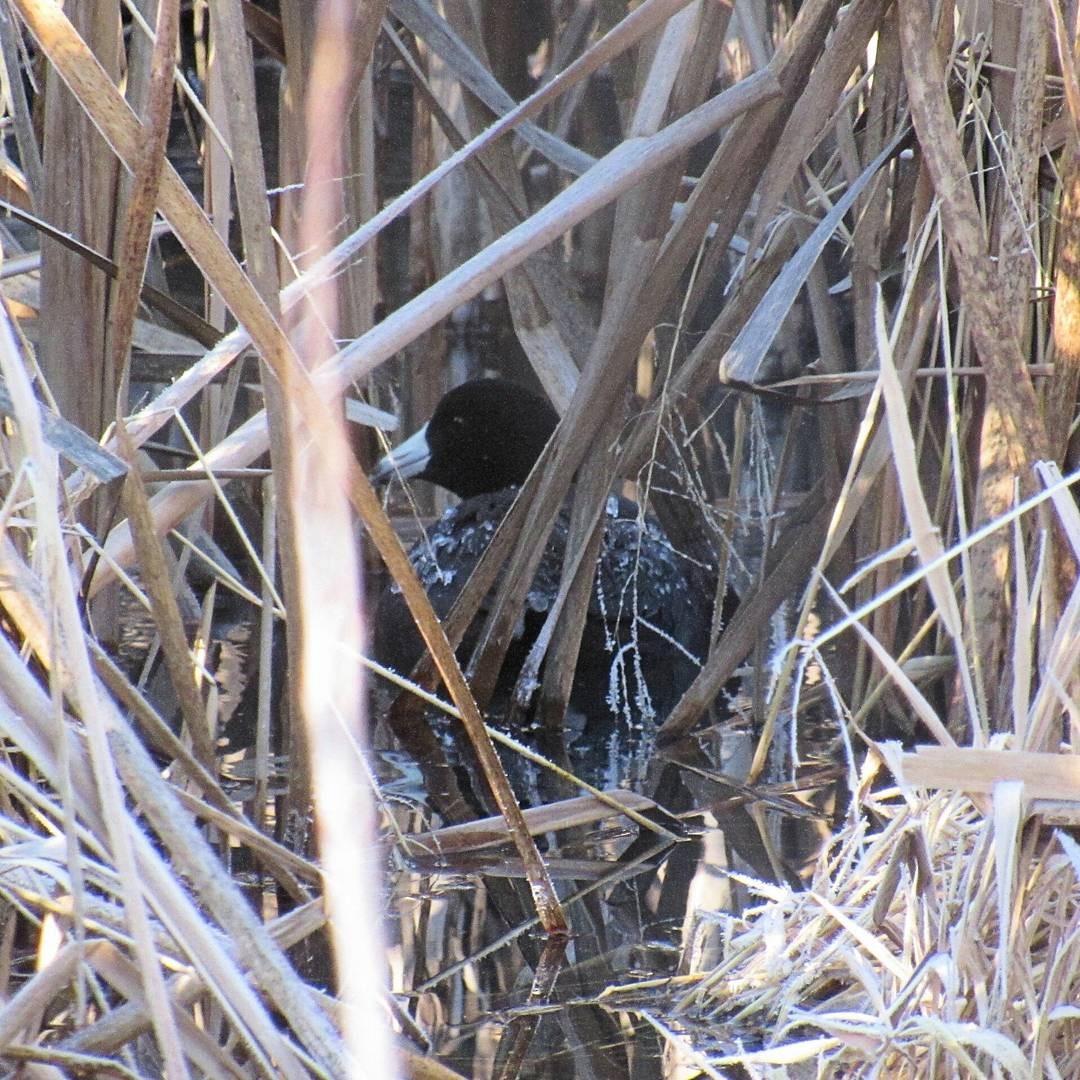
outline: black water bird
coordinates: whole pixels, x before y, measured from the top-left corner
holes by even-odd
[[[510,380],[495,378],[470,380],[449,391],[439,402],[430,420],[376,465],[371,481],[382,482],[397,474],[401,479],[417,478],[430,481],[465,499],[523,484],[558,423],[559,416],[544,397]]]
[[[570,710],[582,719],[587,731],[613,730],[615,720],[646,729],[668,712],[696,674],[707,639],[708,607],[691,594],[677,554],[657,523],[628,499],[612,496],[607,499],[605,530],[570,700]],[[477,379],[447,392],[426,424],[378,464],[372,480],[420,478],[437,484],[463,498],[437,521],[409,554],[438,616],[446,616],[557,425],[559,416],[542,396],[504,379]],[[504,688],[509,691],[558,591],[569,529],[569,511],[565,507],[558,517],[526,600],[525,610],[503,668]],[[375,652],[382,662],[404,673],[411,669],[423,649],[401,595],[392,587],[381,601],[375,624]],[[463,642],[463,657],[476,636]]]

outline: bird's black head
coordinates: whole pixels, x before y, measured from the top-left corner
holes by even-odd
[[[464,498],[501,490],[524,482],[558,423],[558,414],[542,396],[518,384],[505,379],[478,379],[462,384],[444,395],[428,423],[381,461],[373,474],[373,480],[383,480],[396,473],[403,478],[414,477],[429,480]]]

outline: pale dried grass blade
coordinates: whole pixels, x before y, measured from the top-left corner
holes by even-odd
[[[1019,748],[1030,748],[1027,727],[1032,688],[1035,684],[1034,657],[1034,639],[1037,629],[1034,618],[1039,596],[1046,551],[1045,542],[1040,545],[1042,557],[1038,558],[1036,579],[1028,584],[1027,556],[1022,529],[1017,521],[1012,527],[1013,557],[1015,566],[1013,594],[1014,610],[1013,650],[1011,659],[1012,679],[1012,726]]]
[[[392,1074],[397,1068],[383,1007],[385,952],[379,900],[384,888],[378,872],[375,808],[361,759],[370,745],[362,667],[342,661],[363,643],[360,569],[348,494],[352,471],[357,471],[337,393],[326,398],[331,425],[316,442],[296,410],[286,406],[282,418],[290,429],[283,445],[290,457],[284,476],[292,511],[284,516],[293,529],[286,548],[295,557],[296,607],[290,614],[290,633],[299,636],[299,702],[305,729],[311,796],[315,806],[318,850],[325,869],[323,885],[341,1005],[340,1022],[348,1073]],[[342,132],[347,126],[353,67],[351,52],[363,34],[344,0],[319,4],[304,110],[308,136],[306,184],[301,206],[300,250],[319,253],[332,233],[343,195],[340,179],[346,171]],[[313,328],[316,321],[333,332],[339,324],[341,302],[331,283],[325,283],[310,297],[313,314],[294,333],[297,353],[315,368],[333,345]],[[264,264],[265,287],[276,292],[269,264]],[[268,231],[262,245],[270,248]]]
[[[819,651],[828,640],[837,635],[840,625],[845,628],[854,627],[880,664],[904,695],[918,717],[941,744],[947,746],[955,746],[955,740],[927,699],[883,645],[862,624],[859,612],[849,613],[843,600],[827,581],[823,579],[822,585],[830,595],[833,601],[845,614],[841,622],[813,642],[814,651]]]
[[[55,497],[60,482],[56,454],[45,445],[39,422],[39,413],[5,309],[0,309],[0,367],[12,397],[21,442],[30,464],[27,475],[33,491],[39,543],[36,547],[43,559],[51,609],[55,614],[55,623],[50,624],[47,642],[38,643],[40,654],[57,665],[52,674],[62,680],[62,690],[76,703],[86,727],[94,776],[100,794],[110,848],[125,886],[125,907],[136,946],[136,956],[163,1053],[171,1071],[179,1077],[188,1075],[180,1040],[167,999],[163,978],[153,945],[143,883],[137,871],[134,848],[134,825],[126,813],[122,791],[108,750],[107,733],[111,724],[99,686],[95,681],[86,649]]]
[[[902,781],[917,787],[938,788],[975,795],[992,793],[997,785],[1018,782],[1023,784],[1026,798],[1053,801],[1076,800],[1080,784],[1080,765],[1075,756],[1056,753],[1038,753],[1014,750],[922,746],[896,760]]]
[[[526,809],[523,816],[534,835],[586,825],[622,812],[622,808],[640,812],[656,806],[652,799],[631,791],[612,789],[603,793],[606,797],[604,802],[589,795]],[[487,846],[507,843],[509,839],[503,819],[494,817],[452,826],[448,826],[433,832],[410,834],[403,838],[409,844],[437,852],[472,851]]]
[[[1016,781],[1003,781],[994,785],[992,814],[993,820],[994,855],[999,943],[997,976],[999,994],[1002,1000],[1007,1000],[1012,986],[1013,952],[1012,922],[1017,889],[1023,886],[1017,880],[1018,851],[1027,795],[1024,784]]]
[[[887,417],[895,467],[913,542],[925,567],[936,566],[933,570],[926,569],[926,582],[942,619],[953,638],[959,654],[963,657],[963,628],[959,608],[949,575],[939,562],[944,550],[938,529],[933,523],[923,492],[918,473],[917,454],[908,417],[907,399],[902,388],[893,362],[892,347],[885,324],[884,303],[879,291],[875,314],[875,323],[882,395]]]
[[[0,1010],[0,1046],[6,1046],[13,1042],[28,1021],[36,1015],[44,1013],[46,1007],[58,993],[69,985],[88,947],[93,947],[91,942],[68,941],[51,959],[47,965],[37,971]]]

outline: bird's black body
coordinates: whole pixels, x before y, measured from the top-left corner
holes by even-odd
[[[636,505],[613,497],[608,499],[606,526],[580,651],[571,704],[593,720],[604,714],[630,719],[667,714],[695,674],[703,630],[676,555],[653,520],[639,520]],[[465,500],[447,511],[409,555],[437,615],[445,618],[517,495],[516,486]],[[558,591],[570,519],[565,511],[558,516],[526,600],[522,619],[503,669],[516,675]],[[423,645],[403,601],[393,586],[380,606],[375,629],[376,656],[393,669],[408,672],[421,656]],[[464,641],[463,654],[471,650],[474,635]]]
[[[657,524],[628,500],[609,496],[604,533],[569,706],[584,722],[586,732],[610,732],[618,723],[641,729],[668,712],[695,676],[707,638],[707,609],[690,592],[678,556]],[[438,616],[446,616],[479,560],[556,425],[558,417],[543,398],[504,380],[477,380],[452,390],[440,403],[430,422],[378,467],[376,478],[386,478],[400,462],[403,475],[428,479],[464,497],[462,502],[446,512],[409,554]],[[558,516],[525,603],[525,610],[503,668],[502,686],[509,691],[559,589],[569,529],[569,512],[565,508]],[[391,588],[381,601],[375,625],[376,656],[389,666],[406,673],[420,657],[423,648],[401,596]],[[463,656],[475,641],[475,635],[463,642]]]

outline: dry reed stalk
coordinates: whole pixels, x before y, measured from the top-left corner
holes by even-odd
[[[1061,65],[1069,121],[1069,132],[1062,164],[1062,194],[1054,262],[1056,269],[1053,337],[1055,365],[1053,379],[1045,394],[1048,433],[1055,459],[1067,453],[1072,419],[1068,404],[1075,401],[1080,383],[1080,351],[1077,303],[1080,218],[1080,143],[1077,139],[1077,129],[1080,124],[1080,85],[1073,56],[1078,50],[1076,41],[1070,44],[1059,4],[1052,4],[1056,49]]]
[[[109,283],[102,275],[78,257],[51,243],[44,244],[43,302],[58,316],[44,327],[42,366],[66,417],[89,433],[97,434],[112,416],[116,389],[106,351]],[[103,252],[111,250],[119,212],[116,204],[119,169],[86,116],[77,96],[62,86],[56,71],[47,72],[42,147],[43,186],[35,192],[39,212],[58,228],[71,233],[91,247]],[[76,16],[81,34],[113,79],[119,77],[122,48],[118,2],[109,1],[81,8]],[[74,193],[71,186],[73,163],[81,181]]]
[[[297,607],[290,613],[290,651],[299,663],[292,669],[305,733],[294,732],[293,776],[304,770],[303,781],[292,786],[314,802],[319,853],[325,869],[324,886],[350,1076],[391,1075],[397,1071],[382,1007],[384,947],[378,899],[383,889],[375,868],[377,845],[374,805],[360,761],[369,743],[361,668],[341,660],[362,646],[360,576],[347,493],[355,463],[345,434],[344,408],[328,414],[336,422],[326,436],[315,441],[285,399],[281,418],[289,427],[282,449],[290,456],[284,473],[295,562]],[[370,62],[365,53],[356,61],[350,51],[359,42],[374,42],[379,16],[376,8],[358,19],[346,3],[330,0],[319,5],[304,107],[307,137],[303,151],[306,185],[301,203],[300,248],[317,259],[341,214],[344,155],[341,138],[355,81],[354,66]],[[298,352],[313,369],[333,347],[321,330],[334,334],[339,321],[337,296],[326,283],[310,297],[312,315],[293,331]],[[269,276],[273,264],[264,264],[271,301],[276,303],[277,284]],[[261,189],[254,190],[263,215],[266,211]],[[293,802],[293,813],[304,813],[305,804]],[[273,256],[266,230],[265,254]]]
[[[202,696],[196,682],[193,660],[176,595],[176,583],[167,565],[164,543],[154,532],[146,491],[137,470],[133,466],[125,480],[125,495],[124,504],[131,522],[138,552],[142,580],[151,601],[151,610],[161,641],[164,657],[189,735],[194,745],[197,759],[204,768],[212,771],[215,753],[213,734],[206,726]],[[129,443],[123,448],[131,454],[130,461],[134,466],[135,454]]]
[[[254,747],[254,771],[255,787],[253,803],[255,820],[261,826],[268,824],[261,819],[270,813],[269,795],[271,732],[274,692],[280,693],[281,673],[273,671],[274,640],[277,629],[271,603],[276,565],[276,489],[272,475],[262,485],[263,526],[262,549],[266,576],[263,581],[259,627],[259,677],[256,728]]]
[[[638,811],[653,808],[656,804],[647,797],[633,792],[614,789],[604,793],[611,802],[603,802],[591,796],[585,796],[524,810],[524,817],[530,829],[535,835],[590,823],[621,812],[623,808]],[[434,832],[409,835],[403,838],[408,844],[439,853],[476,849],[489,845],[506,843],[507,836],[502,819],[488,818],[440,829]]]
[[[166,159],[165,153],[171,112],[174,62],[174,47],[179,27],[179,0],[167,0],[159,5],[147,81],[136,86],[133,97],[142,127],[143,143],[140,158],[132,164],[132,176],[120,225],[117,258],[118,274],[111,292],[106,340],[106,359],[111,371],[111,383],[117,395],[116,412],[119,419],[125,413],[130,387],[130,349],[156,208],[158,187]],[[139,65],[133,61],[134,75],[141,74]]]
[[[486,730],[471,689],[466,682],[454,652],[417,578],[416,573],[364,475],[353,469],[350,479],[351,498],[388,570],[399,586],[420,633],[458,710],[499,810],[506,818],[510,832],[528,870],[534,900],[545,929],[551,934],[565,931],[566,923],[552,884],[521,815],[521,810]]]

